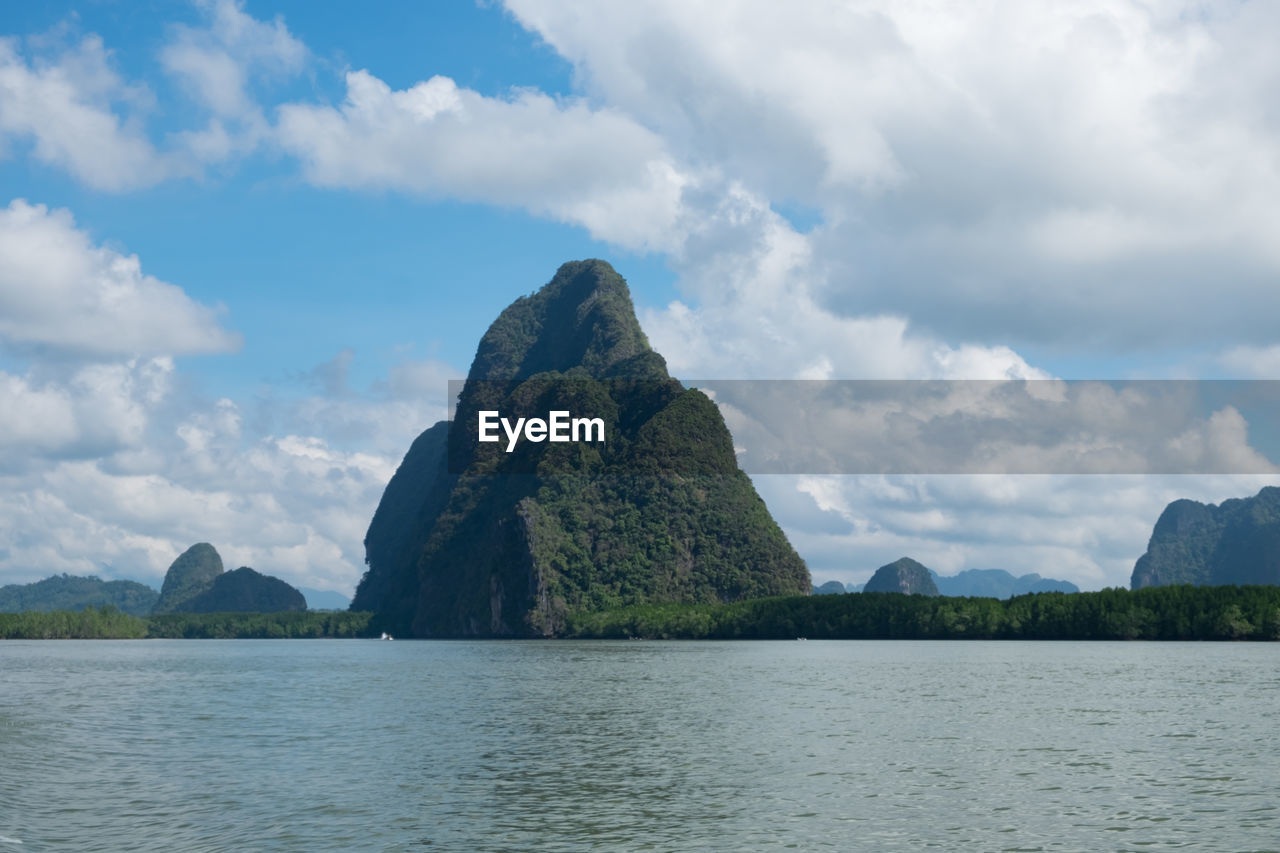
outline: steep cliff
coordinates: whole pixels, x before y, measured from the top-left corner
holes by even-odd
[[[224,570],[220,555],[211,544],[202,542],[191,546],[172,563],[165,576],[159,597],[152,611],[156,614],[180,612],[183,604],[207,589]]]
[[[365,540],[368,568],[351,607],[374,610],[386,630],[415,636],[547,636],[559,633],[569,612],[659,601],[724,601],[810,591],[809,573],[736,463],[730,436],[717,407],[704,395],[669,378],[663,358],[650,347],[636,319],[626,282],[604,261],[565,263],[548,285],[505,309],[482,338],[458,404],[452,425],[439,423],[421,435],[388,485]],[[547,441],[478,441],[479,412],[494,411],[513,422],[559,410],[602,421],[603,440]]]
[[[896,561],[879,568],[863,588],[863,593],[882,592],[891,592],[931,596],[940,595],[928,568],[910,558],[904,557]]]
[[[1228,500],[1219,505],[1205,504],[1183,499],[1170,503],[1156,522],[1147,550],[1137,561],[1131,579],[1132,589],[1175,584],[1213,585],[1236,584],[1280,584],[1280,487],[1265,487],[1254,497]]]
[[[216,578],[210,587],[183,604],[179,612],[191,613],[238,612],[266,613],[288,611],[303,611],[307,609],[305,598],[300,591],[280,579],[264,575],[248,567],[241,567],[235,570],[223,573]]]
[[[301,592],[284,581],[260,573],[248,567],[242,567],[230,572],[224,572],[221,557],[213,546],[207,543],[197,543],[177,558],[166,573],[159,600],[152,611],[154,615],[174,613],[247,612],[274,612],[307,609],[306,602]]]

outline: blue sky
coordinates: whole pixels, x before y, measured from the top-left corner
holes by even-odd
[[[362,570],[362,536],[382,487],[415,434],[443,415],[446,379],[462,375],[487,324],[514,298],[539,287],[565,259],[606,257],[628,278],[645,332],[684,378],[1274,378],[1280,371],[1277,335],[1280,203],[1275,6],[1263,3],[1019,2],[939,10],[927,3],[562,4],[541,1],[338,4],[306,2],[114,2],[19,4],[0,18],[0,583],[65,571],[158,582],[170,560],[194,541],[213,541],[229,563],[251,565],[300,585],[350,592]],[[1124,583],[1161,507],[1175,496],[1220,501],[1273,481],[1268,476],[1179,478],[757,478],[757,484],[818,580],[862,581],[879,565],[907,553],[942,572],[994,567],[1068,578],[1087,588]],[[1224,433],[1221,419],[1199,425],[1217,453],[1249,450],[1248,424]]]

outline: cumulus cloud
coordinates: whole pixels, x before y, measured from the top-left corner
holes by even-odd
[[[172,559],[195,541],[211,541],[231,566],[249,565],[298,585],[351,593],[364,570],[363,536],[382,491],[415,436],[446,413],[447,385],[408,391],[387,377],[364,389],[345,387],[340,398],[315,392],[305,377],[246,407],[229,399],[205,400],[171,382],[172,362],[162,361],[90,365],[57,382],[0,373],[0,514],[0,572],[7,582],[31,581],[57,571],[134,578],[158,585]],[[419,368],[408,362],[398,369],[412,373]]]
[[[140,260],[97,244],[73,222],[71,213],[17,200],[0,212],[0,342],[26,365],[0,371],[0,571],[7,581],[30,581],[57,571],[135,578],[158,584],[173,557],[196,541],[213,541],[232,565],[246,564],[304,586],[351,592],[363,571],[363,534],[383,489],[415,435],[447,412],[447,377],[462,374],[443,361],[404,361],[367,389],[351,386],[352,350],[263,392],[247,405],[228,399],[206,400],[179,378],[174,356],[234,349],[239,338],[220,326],[217,311],[192,300],[179,288],[143,274]]]
[[[1280,56],[1269,46],[1280,12],[1266,4],[1141,3],[1122,0],[956,4],[870,0],[840,5],[749,2],[723,6],[662,0],[623,8],[507,0],[517,19],[571,61],[587,93],[661,136],[677,162],[715,162],[723,174],[772,204],[809,206],[821,215],[809,243],[819,274],[810,279],[820,306],[843,316],[902,316],[946,339],[1100,345],[1119,351],[1138,346],[1213,345],[1225,338],[1269,343],[1280,294],[1271,284],[1280,265],[1273,235],[1280,221],[1280,172],[1273,161],[1280,128],[1269,105],[1280,70]]]
[[[111,66],[109,54],[100,38],[90,34],[77,45],[51,57],[24,58],[15,39],[0,39],[0,144],[7,140],[30,142],[32,156],[47,164],[64,169],[94,189],[117,191],[148,186],[186,171],[178,161],[157,151],[147,137],[137,112],[150,100],[146,89],[125,83]],[[117,107],[128,117],[117,115]]]
[[[581,100],[559,101],[533,90],[514,91],[509,98],[491,98],[461,87],[448,77],[436,76],[403,90],[395,90],[364,69],[346,74],[347,97],[338,107],[297,103],[280,106],[276,138],[282,148],[302,161],[307,179],[319,186],[398,191],[524,208],[534,213],[585,226],[598,238],[634,248],[666,248],[673,239],[671,232],[685,178],[669,160],[658,137],[617,110],[592,108]]]
[[[37,377],[33,372],[22,376],[0,371],[0,468],[21,468],[38,464],[39,459],[93,457],[138,447],[142,443],[148,423],[150,408],[166,394],[173,368],[172,360],[165,357],[119,363],[101,363],[78,366],[65,379]]]
[[[1272,419],[1278,401],[1272,383],[1168,381],[1095,382],[1075,381],[788,381],[711,379],[694,383],[714,397],[739,447],[739,464],[749,473],[886,474],[960,474],[983,473],[1032,474],[1278,474],[1280,469],[1251,444],[1250,425],[1240,407],[1253,414],[1263,444],[1273,443],[1277,433]]]
[[[202,162],[218,162],[252,151],[268,132],[268,123],[253,90],[255,81],[287,78],[301,71],[309,57],[306,47],[289,32],[281,16],[267,23],[245,13],[239,0],[203,0],[199,4],[207,19],[204,27],[174,26],[171,41],[161,50],[160,59],[164,69],[181,81],[194,98],[212,113],[204,129],[179,131],[176,135],[182,147]]]
[[[1219,364],[1233,375],[1264,379],[1275,379],[1280,377],[1280,344],[1269,346],[1231,346],[1221,353],[1218,359]]]
[[[755,484],[774,512],[782,518],[792,544],[805,556],[815,580],[864,583],[875,569],[906,554],[946,576],[970,568],[1002,568],[1016,575],[1031,573],[1072,581],[1083,589],[1128,585],[1135,561],[1144,552],[1157,518],[1168,503],[1181,497],[1212,503],[1253,494],[1264,485],[1275,485],[1273,476],[1180,477],[1176,476],[1040,476],[969,475],[943,476],[754,477]]]
[[[139,258],[94,243],[88,234],[77,227],[69,210],[54,210],[18,199],[0,211],[0,340],[10,348],[92,358],[140,355],[174,355],[228,351],[239,347],[239,337],[220,326],[219,311],[194,301],[178,288],[143,273]]]
[[[717,185],[708,178],[696,192],[685,192],[678,226],[683,240],[671,257],[689,301],[677,299],[661,309],[641,309],[641,321],[654,346],[665,355],[674,373],[695,378],[793,378],[798,379],[861,378],[889,379],[918,378],[1022,379],[1047,377],[1006,346],[971,343],[951,344],[913,327],[907,314],[842,315],[821,304],[819,293],[825,262],[816,254],[812,236],[800,233],[765,200],[739,184]]]

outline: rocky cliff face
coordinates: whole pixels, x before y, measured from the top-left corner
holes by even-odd
[[[300,591],[280,579],[264,575],[248,567],[242,567],[219,575],[209,588],[186,602],[179,611],[189,613],[244,612],[266,613],[288,611],[303,611],[307,609],[305,598]]]
[[[211,544],[202,542],[191,546],[172,563],[165,576],[159,598],[151,612],[157,614],[180,612],[185,603],[207,589],[224,570],[220,555]]]
[[[1219,505],[1205,504],[1183,499],[1169,504],[1157,521],[1146,552],[1137,561],[1131,579],[1132,589],[1175,584],[1213,585],[1236,584],[1280,584],[1280,488],[1267,487],[1251,498],[1228,500]]]
[[[151,613],[270,612],[307,609],[305,599],[299,591],[282,580],[261,574],[246,566],[230,572],[224,572],[221,557],[210,543],[198,543],[179,556],[166,573],[159,600]]]
[[[891,592],[932,596],[940,595],[928,568],[910,558],[904,557],[896,561],[879,568],[863,588],[863,593],[882,592]]]
[[[367,570],[351,607],[374,610],[387,631],[415,636],[543,636],[559,634],[570,612],[656,601],[713,601],[809,592],[809,573],[736,463],[730,436],[714,403],[670,378],[662,357],[652,350],[638,324],[625,282],[606,262],[584,261],[564,264],[548,285],[506,308],[482,338],[454,417],[455,430],[439,423],[419,436],[387,488],[366,536]],[[478,443],[477,424],[480,411],[497,411],[505,418],[544,417],[555,409],[604,421],[604,442],[521,442],[507,453],[507,441]]]

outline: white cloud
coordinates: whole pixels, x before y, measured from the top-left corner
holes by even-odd
[[[1259,423],[1262,444],[1274,438],[1270,400],[1258,386],[1227,387],[1191,382],[934,382],[720,381],[711,378],[695,384],[712,393],[739,449],[739,464],[750,473],[1097,474],[1280,474],[1280,469],[1251,445],[1249,424],[1238,406],[1244,406]]]
[[[0,408],[0,437],[0,572],[5,582],[26,582],[60,571],[134,578],[158,586],[170,562],[196,541],[212,541],[231,568],[245,564],[299,586],[352,592],[364,569],[363,535],[383,490],[415,435],[444,412],[442,403],[413,405],[378,393],[352,392],[342,404],[361,411],[371,434],[360,443],[371,449],[343,449],[320,435],[341,432],[316,414],[333,420],[328,404],[311,396],[280,404],[268,422],[308,427],[314,431],[264,435],[246,426],[264,419],[226,399],[208,402],[168,394],[158,401],[136,386],[125,400],[102,396],[119,384],[120,377],[72,383],[53,389],[33,389],[20,379],[0,373],[0,403],[19,393],[24,410]],[[42,413],[30,401],[44,391],[51,397]],[[109,428],[117,430],[112,443],[93,433]],[[94,424],[87,416],[97,412],[102,422]],[[86,435],[99,443],[88,447]]]
[[[54,211],[18,200],[0,212],[0,342],[27,361],[25,370],[0,370],[0,575],[8,582],[34,580],[56,571],[138,578],[158,584],[173,558],[195,541],[212,541],[234,565],[247,564],[302,586],[351,592],[363,571],[363,534],[383,489],[415,435],[446,413],[447,377],[462,375],[443,361],[404,362],[368,389],[351,388],[349,349],[282,388],[269,389],[246,410],[232,399],[204,400],[178,379],[173,355],[225,351],[239,342],[217,323],[217,312],[192,300],[179,288],[142,274],[140,261],[94,243],[65,210]]]
[[[252,90],[254,83],[263,79],[284,79],[300,72],[308,59],[308,49],[289,32],[281,16],[267,24],[245,13],[239,0],[204,0],[198,4],[208,18],[206,27],[175,26],[172,39],[159,54],[162,66],[182,82],[194,97],[212,113],[205,129],[180,131],[174,137],[202,163],[218,162],[252,151],[269,132],[264,113]]]
[[[306,47],[290,34],[281,17],[268,24],[244,13],[241,3],[230,0],[209,0],[199,4],[208,13],[209,25],[203,28],[176,26],[174,39],[161,51],[161,61],[165,68],[185,81],[204,104],[220,117],[240,117],[259,111],[248,90],[251,75],[255,73],[289,75],[300,71],[307,58]]]
[[[151,408],[166,395],[174,365],[167,357],[124,362],[77,365],[65,376],[40,377],[35,370],[22,376],[0,371],[0,470],[25,469],[40,465],[40,460],[96,457],[141,447],[149,424]]]
[[[664,354],[674,374],[691,378],[968,378],[973,379],[1046,378],[1006,346],[951,345],[929,334],[913,330],[907,316],[900,314],[842,316],[821,304],[813,286],[824,274],[811,237],[798,232],[762,198],[735,184],[701,195],[687,192],[678,226],[684,240],[672,260],[694,305],[678,299],[661,310],[641,310],[641,321],[654,347]]]
[[[38,362],[23,376],[0,371],[0,545],[0,576],[7,582],[27,582],[61,571],[138,579],[158,586],[171,560],[195,541],[212,541],[231,568],[246,564],[296,585],[351,593],[363,572],[363,536],[384,488],[417,433],[446,414],[447,385],[427,378],[461,375],[444,362],[405,362],[366,389],[352,388],[344,376],[337,384],[314,383],[308,374],[265,393],[245,408],[231,399],[204,400],[176,380],[172,359],[161,357],[114,362]],[[355,356],[345,352],[311,374],[348,365]]]
[[[125,84],[112,68],[101,38],[90,34],[74,47],[50,59],[25,60],[14,39],[0,39],[0,144],[7,138],[32,142],[32,154],[42,162],[65,169],[92,188],[115,191],[148,186],[185,171],[178,162],[156,151],[136,118],[121,119],[113,108],[147,102],[147,90]]]
[[[1236,376],[1263,379],[1273,379],[1280,378],[1280,344],[1269,346],[1236,346],[1228,348],[1217,359],[1220,365]]]
[[[1003,568],[1016,576],[1030,572],[1074,582],[1083,589],[1128,585],[1135,561],[1145,550],[1156,520],[1169,502],[1183,497],[1210,503],[1255,494],[1262,486],[1276,484],[1273,476],[1170,477],[1134,476],[967,476],[754,477],[754,482],[797,549],[804,555],[816,580],[864,583],[877,568],[902,556],[911,556],[945,576],[970,568]]]
[[[1280,76],[1280,55],[1271,46],[1280,11],[1270,4],[1099,0],[947,4],[869,0],[843,4],[693,3],[666,0],[622,6],[506,0],[516,18],[574,64],[576,79],[594,101],[623,113],[661,138],[675,163],[710,163],[729,182],[778,210],[795,203],[819,211],[822,222],[810,235],[812,297],[825,311],[855,317],[900,316],[944,339],[1101,345],[1117,351],[1146,346],[1271,342],[1280,293],[1272,284],[1280,266],[1274,235],[1280,224],[1280,122],[1270,104]]]
[[[514,91],[509,98],[489,98],[438,75],[404,90],[395,90],[365,69],[346,74],[347,98],[339,107],[294,103],[279,107],[277,143],[302,161],[307,179],[319,186],[398,191],[519,207],[538,214],[584,226],[601,239],[631,247],[663,248],[671,244],[673,224],[685,178],[668,159],[659,138],[615,109],[593,109],[581,100],[561,102],[531,90]]]
[[[88,234],[78,228],[69,212],[29,204],[19,198],[0,211],[0,341],[14,348],[89,357],[220,352],[238,348],[240,338],[219,326],[217,311],[192,300],[179,288],[143,273],[139,259],[93,243]]]

